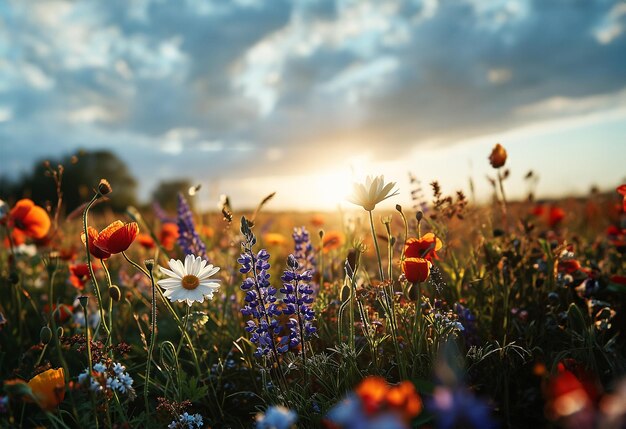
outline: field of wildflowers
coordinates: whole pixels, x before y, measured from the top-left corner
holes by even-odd
[[[116,195],[106,178],[91,185],[94,193],[79,210],[65,215],[61,193],[46,209],[28,199],[0,203],[2,251],[0,257],[0,427],[109,428],[159,427],[178,428],[455,428],[626,428],[626,343],[624,339],[626,283],[626,185],[618,186],[613,194],[592,194],[584,200],[510,202],[506,198],[506,150],[498,143],[487,160],[493,168],[493,204],[472,205],[462,192],[445,196],[435,181],[428,197],[414,179],[415,189],[399,189],[380,175],[355,184],[350,200],[358,211],[342,213],[272,213],[265,210],[271,194],[251,213],[235,213],[224,197],[221,213],[193,213],[187,195],[179,194],[176,213],[168,213],[158,206],[115,213],[106,208]],[[376,205],[401,193],[411,193],[415,205],[384,213]],[[62,181],[62,170],[50,174],[55,181]]]

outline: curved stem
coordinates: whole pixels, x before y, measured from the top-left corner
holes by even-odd
[[[107,335],[111,335],[105,321],[105,315],[99,287],[93,268],[91,260],[91,254],[89,246],[88,223],[88,213],[90,208],[99,197],[101,194],[96,193],[92,199],[87,205],[83,213],[83,231],[85,239],[85,245],[88,269],[93,283],[100,315],[100,325],[103,325],[107,334]]]

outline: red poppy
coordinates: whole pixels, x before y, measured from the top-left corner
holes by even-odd
[[[152,249],[155,247],[155,243],[151,236],[148,234],[143,234],[143,233],[137,235],[137,241],[140,245],[146,249]]]
[[[541,204],[536,204],[531,211],[531,214],[537,217],[540,217],[544,215],[545,211],[545,207]]]
[[[89,268],[87,264],[81,263],[83,264],[71,264],[69,267],[70,272],[70,276],[69,280],[72,285],[79,290],[83,290],[86,283],[91,277],[90,276]],[[93,265],[94,271],[97,268]]]
[[[36,239],[42,239],[47,235],[51,225],[50,217],[46,211],[42,207],[36,206],[32,200],[28,199],[23,199],[18,201],[9,213],[9,218],[11,223],[14,228],[19,230],[27,236]]]
[[[559,207],[553,206],[550,210],[548,219],[548,223],[551,228],[553,228],[559,224],[565,217],[565,213],[564,210]]]
[[[626,212],[626,184],[622,184],[617,188],[616,189],[617,192],[623,196],[623,211]]]
[[[174,223],[169,222],[163,224],[161,228],[160,241],[163,247],[167,250],[172,250],[179,236],[178,226]]]
[[[431,262],[426,259],[422,258],[406,258],[402,263],[402,270],[407,280],[412,283],[423,282],[427,280],[430,274]]]
[[[20,230],[16,228],[14,228],[11,232],[11,240],[13,245],[15,246],[19,246],[25,243],[26,237],[26,235]],[[7,235],[4,240],[4,247],[9,248],[11,244]]]
[[[108,259],[111,255],[110,253],[103,250],[99,248],[95,245],[95,241],[98,237],[99,233],[96,229],[90,226],[88,228],[89,250],[92,256],[96,258],[101,260]],[[85,243],[85,237],[84,232],[81,236],[82,243]]]
[[[560,260],[557,265],[557,268],[559,272],[564,272],[568,274],[572,274],[577,271],[581,269],[581,265],[579,261],[574,259],[569,259],[567,260]]]
[[[626,276],[617,275],[613,275],[610,279],[611,282],[625,286],[626,286]]]
[[[409,238],[405,244],[405,257],[410,258],[423,258],[430,261],[433,259],[438,259],[436,252],[442,248],[442,241],[432,233],[428,233],[420,238]]]
[[[74,309],[74,307],[69,305],[64,304],[60,304],[57,309],[56,303],[53,307],[53,311],[54,317],[56,322],[60,324],[64,323],[72,317]],[[42,308],[43,313],[50,313],[50,304],[45,304]]]
[[[122,221],[118,220],[109,225],[98,234],[94,241],[94,245],[103,251],[110,254],[116,254],[127,250],[135,239],[138,233],[138,224],[135,222],[124,224]]]

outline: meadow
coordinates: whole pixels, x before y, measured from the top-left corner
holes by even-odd
[[[626,343],[624,339],[626,282],[626,185],[617,184],[610,193],[593,192],[584,198],[537,201],[533,198],[533,173],[528,173],[529,195],[525,201],[507,201],[507,151],[499,144],[484,159],[493,166],[491,203],[479,204],[461,192],[446,196],[436,181],[427,185],[412,179],[413,189],[400,189],[378,176],[354,184],[353,209],[345,212],[279,213],[270,211],[272,195],[265,197],[254,211],[236,212],[224,196],[219,212],[201,213],[190,208],[191,193],[177,195],[177,212],[167,212],[157,205],[114,212],[108,206],[117,196],[105,176],[99,183],[83,183],[92,193],[78,210],[65,211],[62,194],[46,208],[27,198],[1,203],[0,304],[0,427],[107,428],[163,427],[174,428],[487,428],[626,428]],[[386,212],[376,206],[400,193],[411,194],[414,205]],[[49,167],[51,182],[63,181],[62,170]]]

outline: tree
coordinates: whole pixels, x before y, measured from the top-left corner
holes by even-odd
[[[130,205],[136,205],[136,193],[137,183],[124,162],[116,155],[108,150],[88,151],[80,150],[77,155],[68,155],[59,160],[40,161],[34,165],[32,173],[23,177],[12,185],[7,184],[3,179],[2,193],[6,198],[14,200],[25,197],[33,199],[36,203],[43,204],[49,202],[55,206],[57,199],[55,181],[50,176],[50,169],[57,170],[62,165],[62,183],[63,203],[67,211],[70,212],[93,197],[93,190],[102,178],[107,179],[111,185],[113,190],[108,206],[117,211],[123,211]]]
[[[192,208],[193,208],[193,199],[188,198],[188,192],[191,186],[191,182],[187,179],[181,179],[177,180],[160,182],[152,194],[153,201],[156,201],[164,210],[171,212],[176,212],[179,192],[183,194]]]

